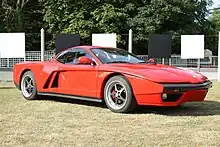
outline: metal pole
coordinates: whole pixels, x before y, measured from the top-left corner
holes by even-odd
[[[218,72],[217,81],[220,82],[220,33],[219,31],[219,35],[218,46]]]
[[[25,44],[25,49],[24,53],[25,51],[24,58],[24,63],[26,60],[26,42]],[[26,33],[24,33],[24,37],[26,38]],[[26,40],[25,38],[24,40]]]
[[[162,59],[162,63],[164,66],[165,62],[165,59],[163,57]]]
[[[169,64],[171,67],[172,63],[171,60],[172,58],[170,56],[169,60]]]
[[[129,32],[129,43],[128,50],[131,54],[132,52],[132,29],[130,29]]]
[[[198,58],[197,69],[199,73],[200,71],[200,58]]]
[[[10,65],[9,58],[7,58],[7,59],[7,65],[8,69],[10,66],[9,63]]]
[[[42,27],[41,32],[41,61],[44,61],[44,57],[45,45],[45,37],[44,30]]]
[[[24,62],[26,61],[26,49],[25,51]]]

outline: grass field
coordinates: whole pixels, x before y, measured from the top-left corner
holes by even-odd
[[[206,101],[199,103],[189,103],[176,108],[139,107],[133,114],[119,114],[113,113],[102,104],[61,99],[57,98],[49,98],[42,100],[28,101],[23,98],[18,90],[14,89],[0,89],[0,142],[1,146],[31,146],[35,147],[46,146],[46,147],[53,146],[100,146],[105,147],[109,146],[113,147],[136,146],[207,146],[220,146],[220,84],[214,81],[214,86],[207,95]]]

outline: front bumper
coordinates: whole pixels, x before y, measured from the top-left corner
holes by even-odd
[[[204,83],[194,84],[163,84],[164,88],[165,93],[167,91],[180,92],[184,92],[194,90],[207,90],[212,87],[212,82],[208,80],[209,81],[202,82]]]
[[[212,82],[210,81],[204,81],[206,82],[195,84],[164,84],[164,90],[161,96],[162,102],[176,102],[182,99],[182,102],[184,98],[185,100],[183,101],[195,101],[200,100],[200,101],[204,98],[205,98],[203,94],[207,95],[205,94],[209,91],[207,90],[212,87]],[[201,92],[203,96],[202,97],[200,96]]]
[[[189,102],[193,102],[204,101],[205,98],[207,93],[208,93],[208,89],[212,87],[212,82],[210,81],[205,81],[205,82],[197,84],[161,84],[164,86],[163,91],[162,93],[152,94],[148,94],[136,95],[136,98],[139,105],[144,105],[163,106],[177,106],[184,103]],[[166,94],[166,98],[163,98],[163,94]]]

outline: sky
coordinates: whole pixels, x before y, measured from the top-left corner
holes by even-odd
[[[220,0],[212,0],[213,2],[213,6],[210,8],[214,8],[220,6]]]

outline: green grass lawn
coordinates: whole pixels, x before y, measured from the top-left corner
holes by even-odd
[[[140,107],[131,114],[119,114],[113,113],[102,104],[95,103],[61,99],[57,98],[48,98],[44,100],[26,101],[17,89],[0,89],[0,142],[1,146],[26,146],[31,147],[48,146],[100,146],[105,147],[109,146],[113,147],[136,146],[204,146],[220,146],[220,84],[214,81],[214,86],[207,95],[206,101],[199,103],[188,103],[176,108],[141,107]]]

